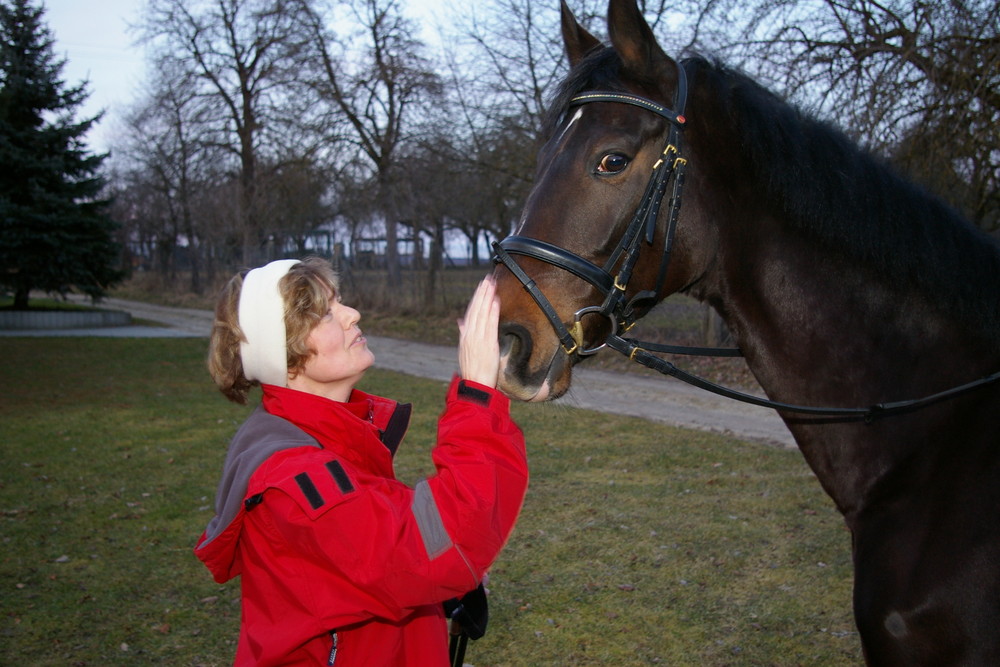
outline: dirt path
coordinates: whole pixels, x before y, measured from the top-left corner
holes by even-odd
[[[558,402],[571,406],[641,418],[682,427],[723,433],[735,437],[788,448],[796,447],[791,435],[774,411],[722,398],[653,372],[624,374],[601,370],[577,369],[574,374],[573,389]],[[36,332],[9,332],[20,335],[186,336],[208,337],[213,313],[203,310],[173,308],[117,299],[106,299],[101,306],[129,311],[134,318],[160,323],[162,327],[123,327],[112,329]],[[369,336],[369,344],[376,357],[376,366],[417,376],[447,381],[458,370],[455,348],[380,337]]]

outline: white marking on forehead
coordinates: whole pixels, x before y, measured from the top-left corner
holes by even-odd
[[[557,140],[557,143],[561,141],[563,136],[570,128],[576,121],[580,119],[582,115],[583,109],[582,107],[578,107],[575,114],[573,116],[560,134]]]
[[[521,215],[518,223],[514,232],[515,235],[519,235],[521,232],[526,222],[527,218],[527,206],[525,205],[522,209]]]

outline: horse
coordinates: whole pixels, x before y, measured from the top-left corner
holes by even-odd
[[[815,475],[844,518],[852,537],[853,610],[865,660],[870,665],[1000,665],[1000,382],[1000,246],[953,209],[902,177],[831,124],[805,114],[747,76],[701,54],[674,61],[659,45],[634,0],[609,0],[607,46],[584,29],[562,2],[561,30],[571,69],[552,98],[533,185],[513,235],[495,245],[494,274],[501,301],[501,391],[522,401],[554,400],[569,390],[574,366],[605,346],[644,360],[654,355],[624,331],[670,293],[686,293],[716,309],[765,394],[758,402],[776,408]]]

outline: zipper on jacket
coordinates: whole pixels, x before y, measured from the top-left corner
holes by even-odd
[[[330,635],[332,642],[332,644],[327,665],[329,667],[333,667],[335,663],[337,654],[338,642],[338,636],[336,631],[331,631]]]

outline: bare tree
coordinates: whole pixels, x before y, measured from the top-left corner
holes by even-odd
[[[509,234],[526,197],[533,178],[535,159],[549,96],[567,68],[559,31],[558,3],[536,3],[529,0],[492,0],[453,10],[457,19],[447,42],[452,45],[447,54],[449,80],[451,151],[449,158],[461,171],[447,181],[452,189],[450,226],[467,236],[474,260],[478,262],[479,240],[483,234],[499,239]]]
[[[453,227],[464,234],[469,241],[474,264],[479,262],[479,242],[481,238],[488,241],[502,239],[513,231],[530,189],[535,155],[535,139],[525,135],[517,117],[499,123],[488,135],[484,133],[476,144],[467,148],[467,161],[460,180],[462,184],[461,192],[453,204]]]
[[[273,241],[280,247],[285,247],[292,243],[301,256],[310,250],[309,242],[317,228],[332,217],[331,210],[325,201],[328,187],[326,174],[307,158],[287,159],[266,170],[261,182],[260,206],[268,221],[268,228]]]
[[[913,2],[909,0],[755,0],[693,0],[698,6],[697,30],[703,45],[728,54],[754,73],[767,79],[800,103],[819,110],[880,153],[893,157],[912,173],[961,206],[982,227],[995,230],[1000,222],[1000,158],[997,129],[1000,111],[1000,5],[991,0],[956,0],[949,2]]]
[[[397,0],[353,0],[348,3],[356,33],[338,36],[310,0],[300,0],[311,42],[311,48],[304,58],[302,68],[313,90],[327,106],[331,118],[327,126],[345,133],[332,139],[347,138],[369,163],[379,211],[384,221],[387,245],[386,252],[389,286],[396,287],[401,283],[397,227],[401,213],[395,194],[394,181],[400,149],[413,139],[410,133],[418,120],[423,107],[441,93],[440,81],[431,64],[425,57],[423,44],[411,36],[416,32],[411,22],[403,16]],[[344,159],[344,153],[333,156],[338,160]],[[346,119],[346,128],[337,118]]]
[[[295,11],[298,4],[285,0],[149,0],[142,30],[146,40],[155,47],[154,61],[157,68],[190,77],[197,84],[197,99],[205,108],[199,115],[203,123],[213,130],[212,143],[232,156],[239,179],[240,189],[238,218],[241,222],[243,264],[251,264],[255,250],[264,234],[264,222],[256,212],[259,165],[269,143],[265,135],[277,135],[288,122],[284,112],[291,98],[289,85],[293,77],[292,64],[303,42],[296,32],[301,25]]]
[[[125,146],[120,163],[125,163],[133,187],[140,190],[145,188],[156,195],[155,210],[147,210],[142,214],[147,221],[161,219],[165,222],[160,231],[161,262],[159,267],[164,275],[176,276],[174,251],[182,243],[187,248],[190,272],[190,291],[200,293],[203,287],[203,258],[202,254],[203,224],[195,202],[199,189],[204,187],[212,162],[198,131],[201,126],[199,114],[204,112],[204,107],[198,104],[197,91],[191,78],[175,72],[161,71],[153,82],[153,87],[147,98],[133,109],[126,119]]]

